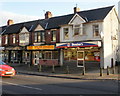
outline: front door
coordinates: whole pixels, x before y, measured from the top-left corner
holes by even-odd
[[[77,51],[77,67],[86,67],[84,66],[85,64],[85,52],[83,51]]]
[[[34,65],[38,65],[39,63],[39,51],[35,51],[34,54]]]

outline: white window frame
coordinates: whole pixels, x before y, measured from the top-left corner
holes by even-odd
[[[19,44],[21,45],[24,45],[29,44],[29,35],[31,35],[27,32],[23,33],[20,33],[19,36],[19,42],[20,40]],[[28,38],[27,36],[28,34]]]
[[[83,24],[74,24],[73,27],[73,36],[79,35],[83,35]],[[75,31],[77,28],[78,30],[78,34],[74,34],[77,33],[76,31],[75,33]]]
[[[93,36],[96,37],[100,36],[99,32],[100,33],[99,27],[100,29],[99,24],[95,24],[92,26],[93,30]],[[97,36],[96,34],[97,30],[98,31],[97,35],[98,34]],[[97,28],[94,27],[98,26],[97,27]]]
[[[69,39],[69,28],[68,27],[64,27],[63,30],[63,36],[64,40],[68,40]],[[64,29],[68,29],[68,31],[65,32],[68,32],[68,37],[66,39],[65,34],[65,33]]]

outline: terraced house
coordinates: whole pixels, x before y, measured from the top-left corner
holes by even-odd
[[[52,17],[52,13],[48,10],[45,14],[45,19],[41,19],[32,21],[24,22],[15,24],[14,25],[12,20],[8,20],[8,25],[4,26],[1,26],[2,30],[2,46],[5,47],[4,51],[5,61],[8,62],[24,63],[34,65],[39,65],[37,64],[52,66],[50,65],[61,66],[63,65],[65,61],[74,61],[74,64],[76,64],[76,67],[83,67],[86,61],[93,61],[100,62],[100,67],[107,68],[107,66],[111,67],[117,63],[118,59],[118,53],[120,49],[118,46],[118,34],[120,31],[118,27],[120,23],[118,16],[118,14],[116,11],[114,6],[109,6],[107,7],[100,8],[89,10],[81,11],[76,7],[74,7],[74,13],[66,15],[54,17]]]

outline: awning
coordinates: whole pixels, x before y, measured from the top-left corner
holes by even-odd
[[[80,42],[66,43],[56,43],[56,48],[69,48],[82,47],[101,47],[101,42],[99,41],[93,41],[89,42]]]

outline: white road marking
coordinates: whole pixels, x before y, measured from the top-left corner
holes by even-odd
[[[42,90],[42,89],[34,87],[33,87],[22,85],[17,84],[8,82],[5,82],[1,81],[3,82],[0,81],[2,83],[10,84],[16,86],[27,88],[32,89],[38,90]]]

